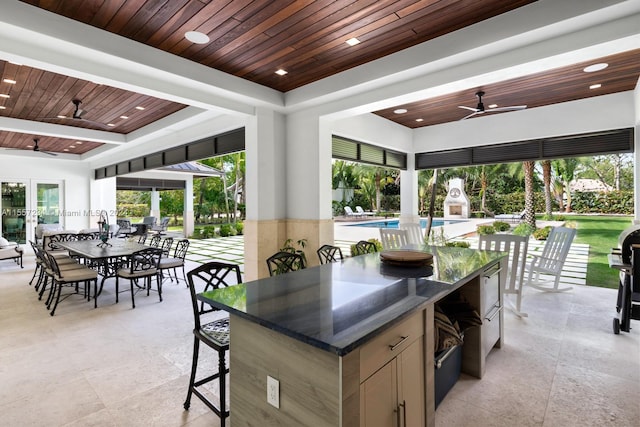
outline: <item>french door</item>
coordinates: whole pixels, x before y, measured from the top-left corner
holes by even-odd
[[[35,227],[39,224],[60,224],[64,227],[63,186],[63,181],[21,180],[1,180],[0,185],[0,190],[2,197],[0,206],[2,214],[1,224],[2,236],[11,241],[15,241],[22,244],[34,239]]]

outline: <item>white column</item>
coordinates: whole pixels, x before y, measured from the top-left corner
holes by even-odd
[[[634,138],[634,224],[640,224],[640,78],[634,90],[635,127]]]
[[[149,215],[155,217],[158,223],[160,220],[160,193],[154,188],[152,188],[150,198],[151,206]]]
[[[400,223],[415,223],[419,222],[418,203],[418,172],[415,168],[415,156],[411,154],[407,154],[407,169],[400,172],[401,199],[400,208]]]
[[[194,215],[193,192],[193,175],[189,175],[185,180],[184,199],[183,224],[183,228],[184,236],[188,237],[192,235],[194,230]]]

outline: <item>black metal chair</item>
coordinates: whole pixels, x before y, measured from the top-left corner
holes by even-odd
[[[355,252],[357,253],[352,254],[352,256],[363,255],[363,254],[374,253],[378,251],[376,246],[375,243],[367,241],[361,240],[362,241],[358,241],[355,245]]]
[[[317,249],[317,254],[319,258],[320,264],[324,264],[333,262],[342,261],[343,259],[343,255],[341,250],[339,247],[326,244]]]
[[[162,239],[160,235],[153,235],[150,240],[149,245],[149,246],[153,247],[158,248],[160,247],[161,241]]]
[[[147,297],[152,289],[151,286],[152,279],[156,277],[157,289],[160,302],[162,302],[162,281],[160,277],[160,271],[158,267],[161,258],[162,250],[159,248],[153,248],[149,247],[136,252],[129,258],[129,265],[118,269],[116,276],[116,303],[118,303],[119,285],[119,279],[126,279],[130,281],[130,289],[132,301],[132,308],[135,308],[135,301],[134,297],[136,293],[142,290],[147,290]],[[144,285],[140,286],[138,282],[140,279],[144,279]]]
[[[184,409],[189,410],[192,395],[196,395],[204,404],[220,417],[221,427],[225,427],[225,421],[230,412],[226,405],[226,375],[229,371],[225,362],[225,357],[229,347],[229,321],[228,317],[211,321],[203,324],[203,315],[219,310],[196,300],[197,293],[241,283],[242,279],[238,265],[218,262],[209,262],[187,273],[187,283],[190,291],[194,320],[194,344],[192,366],[187,397],[184,403]],[[219,361],[217,372],[204,378],[196,380],[200,341],[217,352]],[[218,378],[219,390],[219,403],[218,406],[197,389],[203,385]]]
[[[163,257],[168,258],[170,253],[171,248],[173,244],[173,237],[167,237],[162,241],[161,248],[163,253]]]
[[[267,258],[267,264],[270,276],[278,275],[306,268],[305,260],[301,254],[283,251],[281,251]]]
[[[170,270],[172,269],[177,283],[178,283],[177,270],[178,266],[182,268],[183,278],[186,282],[185,272],[184,267],[186,254],[190,243],[188,239],[182,239],[177,242],[175,249],[173,257],[164,257],[160,260],[159,267],[162,278],[164,270],[169,270],[169,277],[171,281],[173,281]]]
[[[94,297],[97,293],[97,272],[89,268],[82,266],[76,268],[68,269],[61,268],[58,264],[57,259],[49,253],[44,252],[46,258],[50,276],[52,280],[49,298],[47,300],[47,308],[51,310],[49,315],[53,316],[60,301],[65,299],[74,294],[78,294],[80,283],[84,283],[84,298],[89,300],[91,296],[91,285],[93,282],[94,293]],[[73,289],[62,297],[62,288],[64,287]]]

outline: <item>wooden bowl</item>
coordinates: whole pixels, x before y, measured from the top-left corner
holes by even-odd
[[[380,261],[386,264],[407,267],[417,267],[431,265],[433,261],[433,256],[431,253],[419,251],[401,250],[388,250],[380,252]]]

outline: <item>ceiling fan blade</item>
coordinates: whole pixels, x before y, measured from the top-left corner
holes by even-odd
[[[464,120],[472,117],[476,115],[482,114],[486,111],[474,111],[474,112],[460,119],[460,120]]]
[[[58,156],[58,154],[56,153],[45,151],[38,150],[37,152],[38,152],[52,156]]]
[[[489,112],[512,111],[516,111],[526,109],[527,107],[526,105],[522,105],[520,106],[514,106],[502,107],[492,108],[485,111]]]
[[[458,106],[458,108],[466,109],[474,112],[478,112],[479,110],[476,108],[469,107],[465,106]]]

